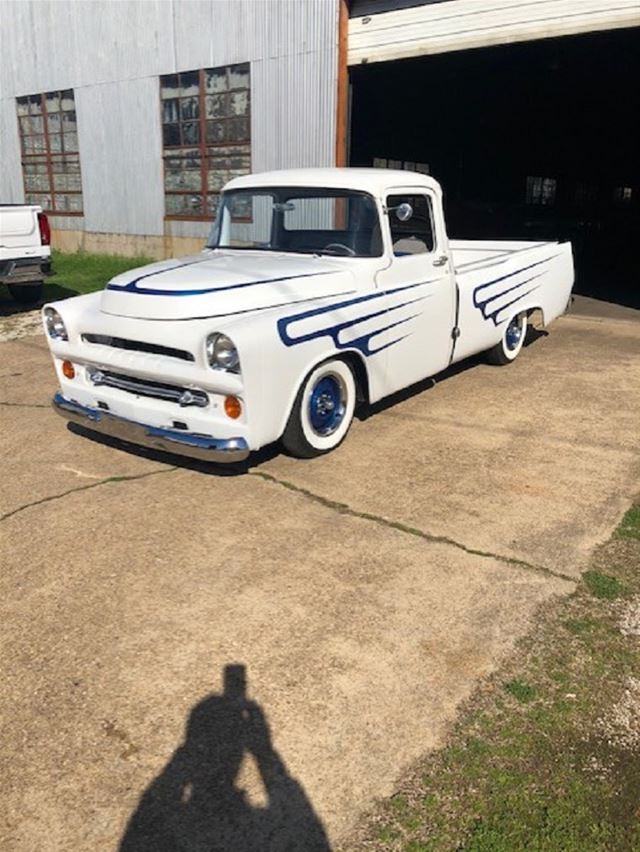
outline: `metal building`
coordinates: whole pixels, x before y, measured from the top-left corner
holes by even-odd
[[[333,165],[335,158],[338,0],[202,0],[126,0],[33,2],[0,2],[0,198],[6,202],[22,202],[26,197],[50,209],[55,247],[159,256],[183,253],[202,246],[215,204],[216,191],[223,180],[238,173],[304,165]]]

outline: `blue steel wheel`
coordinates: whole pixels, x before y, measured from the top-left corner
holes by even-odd
[[[356,399],[356,386],[354,376],[349,364],[340,359],[334,359],[319,365],[310,372],[299,389],[282,437],[282,443],[289,453],[300,458],[311,458],[333,450],[342,442],[350,427],[353,417]]]
[[[344,381],[338,376],[333,374],[322,376],[311,390],[308,402],[309,410],[309,419],[312,427],[319,436],[327,436],[333,434],[339,427],[344,417],[346,409],[346,389]]]
[[[511,352],[515,351],[518,348],[523,336],[523,322],[521,316],[516,316],[508,324],[505,334],[505,344],[507,349]]]

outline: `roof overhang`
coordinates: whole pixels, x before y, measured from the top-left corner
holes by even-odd
[[[347,62],[350,66],[433,54],[598,31],[640,26],[640,6],[637,0],[532,0],[495,0],[487,4],[472,0],[449,0],[349,19]]]

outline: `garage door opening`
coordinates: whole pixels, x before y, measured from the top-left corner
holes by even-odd
[[[640,160],[634,118],[639,113],[640,29],[627,29],[351,67],[352,97],[350,163],[355,166],[379,165],[428,171],[443,184],[450,236],[461,238],[571,239],[576,259],[576,292],[640,309]]]

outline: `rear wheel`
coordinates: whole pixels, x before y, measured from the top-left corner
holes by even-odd
[[[13,284],[8,285],[9,292],[16,301],[21,304],[32,304],[38,301],[42,298],[43,286],[43,282],[36,282],[38,283],[21,285]]]
[[[488,362],[495,365],[505,365],[512,362],[518,355],[523,345],[527,329],[527,314],[523,312],[512,317],[507,324],[500,342],[486,352]]]
[[[344,440],[352,422],[356,400],[356,384],[352,370],[346,362],[336,359],[325,362],[312,370],[303,383],[298,393],[282,438],[283,445],[289,453],[299,458],[310,458],[324,454],[334,449]]]

